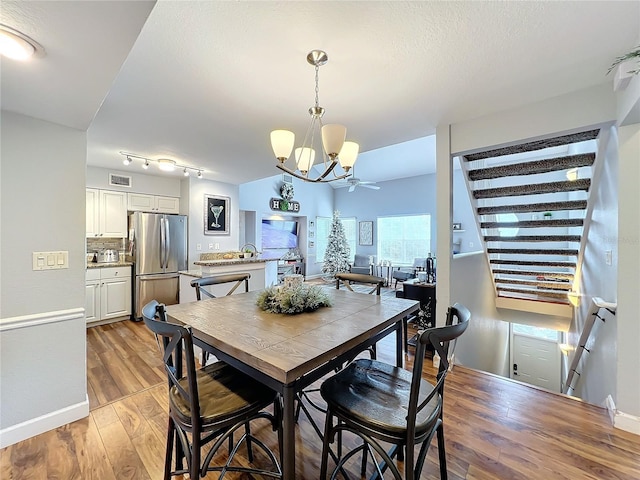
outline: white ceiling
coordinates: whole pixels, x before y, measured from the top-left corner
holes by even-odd
[[[320,69],[320,103],[326,110],[324,122],[346,124],[348,138],[360,143],[363,153],[355,167],[358,178],[377,181],[433,171],[433,139],[418,140],[408,145],[391,146],[433,134],[438,124],[462,121],[613,80],[604,75],[614,58],[628,51],[640,40],[640,1],[517,2],[351,2],[160,1],[156,3],[136,1],[2,2],[2,23],[22,31],[44,46],[48,54],[25,65],[2,59],[2,108],[82,129],[88,128],[88,164],[115,169],[139,168],[139,162],[124,168],[119,150],[153,158],[171,158],[182,164],[204,168],[206,178],[237,184],[277,174],[268,134],[275,128],[293,129],[300,141],[308,125],[308,109],[314,102],[314,69],[305,60],[311,49],[323,49],[329,54],[329,63]]]

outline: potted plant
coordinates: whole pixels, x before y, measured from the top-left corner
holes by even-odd
[[[548,211],[546,213],[545,211],[543,215],[545,220],[550,220],[552,217],[552,213]]]
[[[245,248],[244,252],[243,253],[244,258],[251,258],[253,254],[253,253],[250,248]]]

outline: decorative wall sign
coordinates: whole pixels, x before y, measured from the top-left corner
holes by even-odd
[[[277,211],[290,212],[300,212],[300,206],[299,202],[280,198],[271,198],[269,203],[271,210]]]
[[[359,245],[368,246],[373,245],[373,221],[360,221],[359,224]]]
[[[205,195],[204,214],[204,235],[230,235],[230,198],[225,196]]]

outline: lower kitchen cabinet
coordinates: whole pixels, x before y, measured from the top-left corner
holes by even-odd
[[[86,275],[85,317],[88,324],[97,322],[106,323],[111,320],[123,317],[130,316],[131,312],[132,285],[131,280],[131,267],[106,267],[88,269]]]

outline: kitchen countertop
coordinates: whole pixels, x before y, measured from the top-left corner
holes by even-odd
[[[249,258],[238,259],[238,258],[233,259],[211,260],[203,260],[195,261],[193,265],[205,266],[210,267],[219,266],[234,265],[238,265],[254,263],[265,263],[271,261],[276,261],[279,259],[268,259],[256,258],[253,257]]]
[[[123,261],[102,263],[94,262],[87,262],[87,269],[101,268],[114,267],[122,267],[133,266],[133,262],[127,261],[121,260]]]

